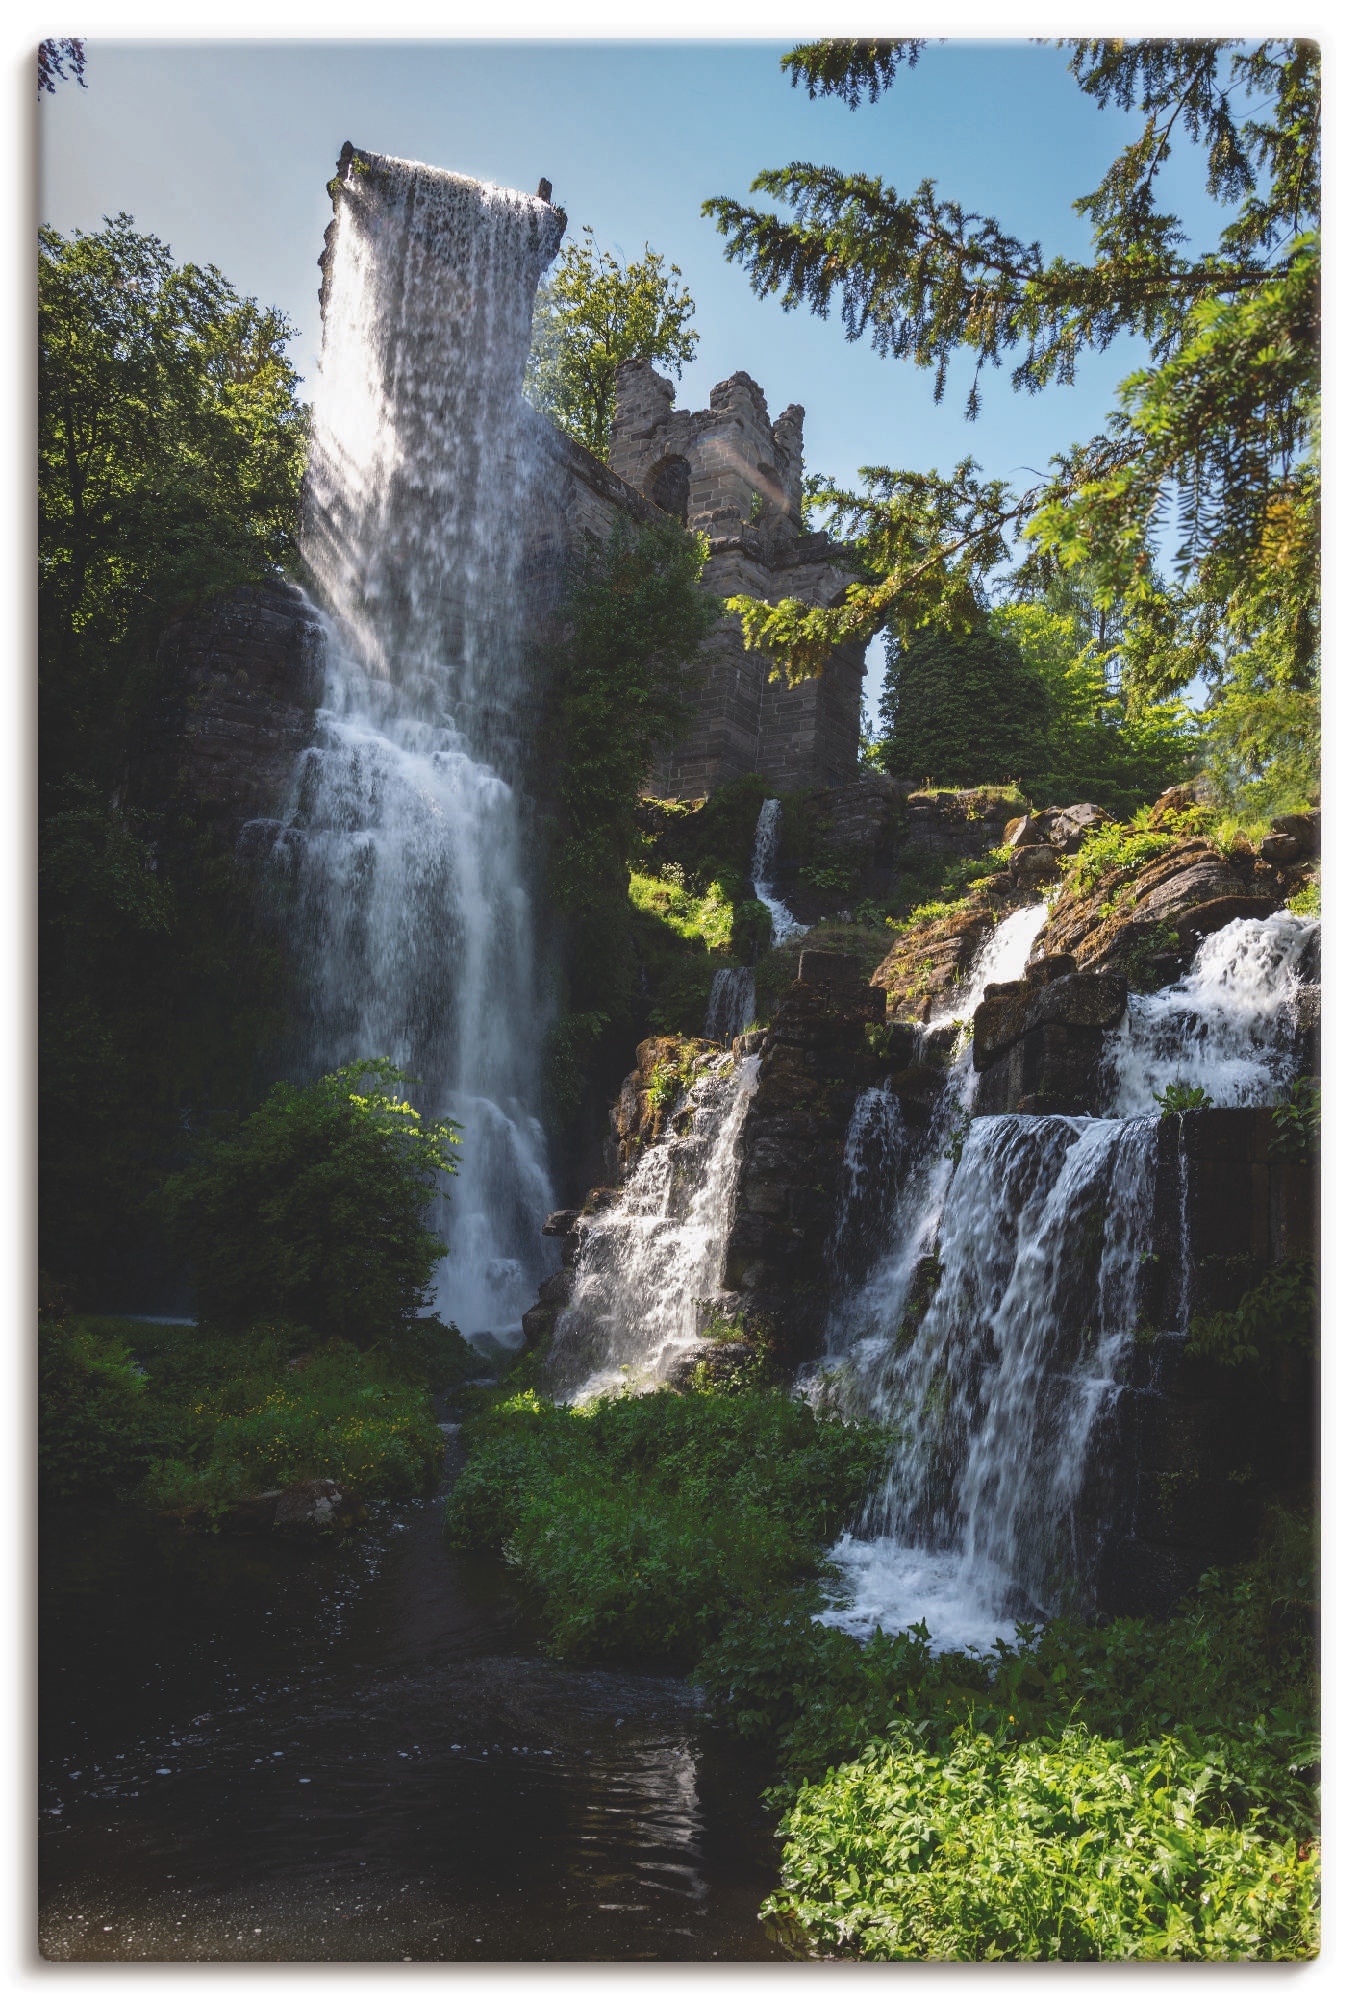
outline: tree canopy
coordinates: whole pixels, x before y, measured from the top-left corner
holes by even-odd
[[[166,1195],[191,1267],[197,1304],[202,1318],[217,1329],[240,1331],[258,1322],[280,1320],[362,1346],[393,1341],[426,1310],[430,1277],[446,1246],[424,1219],[440,1179],[455,1172],[456,1127],[449,1121],[425,1123],[403,1095],[409,1079],[387,1060],[352,1063],[304,1088],[277,1083],[262,1106],[230,1136],[208,1143],[196,1163],[167,1182]]]
[[[1037,598],[1065,570],[1079,571],[1099,608],[1122,612],[1121,681],[1134,706],[1202,677],[1240,707],[1246,735],[1280,699],[1305,706],[1316,678],[1318,559],[1319,50],[1309,41],[1082,39],[1067,42],[1074,82],[1100,106],[1141,113],[1141,131],[1116,154],[1098,187],[1073,203],[1092,230],[1087,260],[1051,256],[944,196],[928,178],[907,198],[875,177],[802,162],[758,174],[752,190],[773,197],[782,214],[720,196],[704,204],[758,293],[826,316],[836,302],[848,337],[933,371],[935,399],[943,398],[955,363],[970,365],[964,411],[977,418],[986,371],[1008,366],[1012,388],[1031,391],[1073,380],[1081,358],[1129,332],[1146,342],[1150,364],[1127,379],[1105,432],[1052,459],[1046,478],[1020,493],[965,458],[951,473],[864,467],[860,492],[822,483],[818,494],[833,530],[857,542],[863,574],[835,610],[739,599],[747,640],[793,681],[820,670],[832,644],[892,625],[962,632],[982,623],[985,583],[1026,547],[1008,582],[1018,595]],[[872,104],[921,58],[921,41],[814,42],[789,52],[783,66],[811,95]],[[1201,152],[1207,190],[1228,212],[1215,247],[1191,250],[1181,220],[1158,204],[1159,175],[1180,138]],[[1175,540],[1171,581],[1161,576],[1157,556],[1167,534]]]
[[[698,337],[689,326],[695,308],[689,292],[678,283],[683,273],[648,245],[640,261],[624,265],[597,244],[588,224],[580,241],[568,241],[538,295],[525,391],[531,403],[596,455],[607,457],[613,418],[617,367],[626,360],[643,359],[678,369],[695,357]]]
[[[40,626],[45,762],[64,766],[114,752],[128,685],[172,613],[232,584],[260,579],[290,560],[295,548],[297,495],[308,429],[285,346],[294,331],[284,315],[239,294],[214,266],[176,265],[168,246],[120,213],[94,233],[41,230],[39,278],[39,514]]]
[[[892,776],[940,785],[1016,783],[1025,790],[1051,763],[1050,732],[1053,704],[1044,676],[1029,663],[1011,638],[982,628],[966,635],[926,630],[903,642],[894,635],[889,640],[882,709],[887,734],[879,757]]]

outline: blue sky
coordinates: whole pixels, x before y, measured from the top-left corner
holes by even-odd
[[[1082,364],[1075,386],[1016,396],[1002,371],[989,376],[979,422],[964,421],[965,368],[936,407],[929,374],[846,340],[839,322],[757,299],[699,206],[711,194],[743,195],[757,170],[801,158],[879,173],[904,194],[928,174],[949,195],[1051,251],[1081,254],[1088,238],[1071,202],[1092,187],[1136,121],[1096,107],[1071,80],[1062,50],[1013,40],[935,42],[879,103],[854,112],[794,90],[778,66],[786,42],[124,41],[89,39],[86,90],[64,85],[39,108],[40,215],[62,230],[98,228],[102,216],[126,209],[184,260],[215,262],[238,288],[286,310],[298,328],[293,355],[304,377],[313,370],[319,335],[316,262],[330,207],[324,189],[342,140],[531,190],[544,174],[575,225],[590,222],[602,244],[633,258],[648,241],[680,265],[695,299],[699,352],[680,380],[680,405],[705,404],[711,384],[742,367],[763,384],[773,411],[802,402],[808,467],[848,481],[862,464],[949,465],[970,452],[990,475],[1023,481],[1055,451],[1098,427],[1140,352],[1129,340]],[[1215,226],[1191,156],[1173,165],[1178,210],[1197,232]]]

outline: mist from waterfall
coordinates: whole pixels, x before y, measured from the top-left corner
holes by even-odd
[[[1131,997],[1127,1019],[1108,1042],[1109,1086],[1119,1117],[966,1116],[975,1084],[963,1038],[929,1132],[908,1170],[880,1150],[878,1170],[901,1178],[891,1243],[864,1280],[842,1296],[831,1322],[825,1366],[840,1404],[888,1423],[900,1438],[889,1472],[857,1527],[832,1551],[844,1579],[826,1620],[861,1635],[926,1622],[936,1646],[986,1645],[1013,1636],[1015,1619],[1051,1612],[1079,1592],[1101,1530],[1082,1505],[1087,1466],[1118,1395],[1118,1367],[1138,1320],[1140,1280],[1151,1245],[1157,1090],[1176,1080],[1201,1084],[1219,1106],[1275,1101],[1289,1082],[1297,1006],[1318,927],[1287,913],[1234,922],[1202,943],[1185,978],[1156,994]],[[890,1133],[875,1091],[862,1095],[855,1155],[871,1130]],[[988,979],[1016,976],[1017,948],[1005,973],[978,962],[962,1007],[969,1019]],[[859,1164],[847,1177],[846,1199],[875,1178]],[[910,1154],[904,1127],[894,1142]],[[839,1233],[855,1227],[842,1210]]]
[[[564,218],[544,201],[412,163],[364,154],[348,163],[327,240],[322,347],[303,511],[303,553],[329,620],[325,694],[275,859],[290,877],[294,948],[305,969],[307,1052],[314,1072],[368,1056],[389,1056],[422,1080],[415,1098],[425,1114],[456,1119],[463,1129],[459,1177],[433,1217],[450,1248],[436,1275],[437,1309],[470,1334],[487,1330],[512,1338],[550,1263],[539,1229],[553,1201],[538,1110],[545,984],[535,962],[524,774],[535,709],[524,634],[529,591],[524,530],[536,476],[520,399],[536,285],[559,244]]]

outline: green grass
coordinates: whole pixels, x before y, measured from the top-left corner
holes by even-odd
[[[470,1458],[448,1502],[448,1532],[456,1546],[499,1549],[519,1574],[540,1606],[550,1649],[562,1657],[627,1656],[689,1664],[731,1617],[818,1571],[823,1549],[857,1508],[883,1459],[880,1433],[814,1412],[808,1404],[771,1390],[734,1394],[691,1392],[603,1398],[581,1409],[555,1407],[529,1391],[498,1403],[463,1427]]]
[[[343,1343],[303,1346],[290,1328],[259,1328],[237,1337],[215,1336],[199,1328],[93,1318],[45,1324],[40,1337],[43,1378],[40,1421],[40,1471],[46,1491],[64,1497],[102,1492],[135,1496],[157,1509],[221,1511],[244,1495],[317,1478],[331,1478],[361,1499],[404,1498],[432,1489],[442,1457],[442,1441],[424,1381],[380,1351],[361,1352]],[[437,1372],[452,1375],[469,1365],[461,1342],[452,1357],[430,1357]]]

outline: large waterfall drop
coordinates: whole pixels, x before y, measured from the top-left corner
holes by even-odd
[[[968,1120],[970,1053],[961,1047],[925,1144],[903,1183],[891,1246],[864,1282],[842,1298],[830,1326],[826,1364],[842,1403],[892,1425],[900,1439],[889,1473],[858,1526],[833,1552],[844,1582],[826,1619],[860,1635],[925,1622],[938,1646],[986,1645],[1013,1634],[1015,1618],[1050,1612],[1083,1583],[1101,1527],[1081,1501],[1090,1454],[1118,1394],[1117,1367],[1138,1322],[1141,1278],[1150,1243],[1157,1090],[1176,1080],[1199,1084],[1222,1106],[1270,1102],[1288,1083],[1298,1000],[1317,926],[1284,913],[1234,922],[1203,942],[1189,972],[1173,988],[1131,999],[1127,1019],[1109,1042],[1110,1093],[1118,1118],[1001,1115]],[[997,971],[1007,930],[1018,946],[1021,919],[1011,917],[992,940],[993,964],[977,964],[962,1012],[968,1017]],[[882,1122],[880,1106],[861,1099],[864,1131]]]
[[[401,160],[354,154],[340,185],[325,258],[324,328],[303,519],[303,553],[330,620],[326,690],[278,856],[292,873],[297,949],[307,970],[312,1068],[388,1055],[421,1079],[421,1108],[462,1123],[461,1169],[441,1218],[450,1253],[437,1273],[437,1307],[467,1332],[511,1333],[549,1266],[539,1227],[553,1201],[537,1107],[545,1013],[527,874],[523,778],[535,696],[526,668],[526,534],[535,471],[520,399],[536,285],[558,246],[565,218],[547,202]]]

